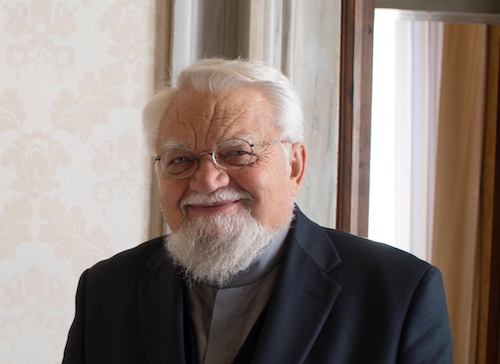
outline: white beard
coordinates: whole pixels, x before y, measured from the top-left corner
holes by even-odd
[[[167,237],[164,242],[166,249],[174,260],[174,264],[180,267],[188,280],[192,283],[202,283],[221,287],[228,283],[230,279],[242,271],[248,268],[251,263],[259,254],[286,225],[272,228],[262,226],[251,216],[249,206],[245,209],[236,213],[220,213],[188,219],[184,211],[184,219],[181,228]],[[195,194],[190,196],[180,204],[185,212],[184,205],[198,202],[221,201],[227,198],[239,199],[244,198],[250,207],[251,197],[247,192],[240,192],[230,189],[223,189],[208,195]],[[288,225],[292,218],[292,209],[289,216]]]

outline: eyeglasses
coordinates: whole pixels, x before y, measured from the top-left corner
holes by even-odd
[[[283,143],[286,141],[275,141],[259,143],[250,143],[244,139],[235,138],[223,141],[217,144],[212,151],[206,151],[196,154],[188,148],[168,148],[161,156],[156,157],[155,161],[159,161],[162,171],[168,176],[175,179],[182,179],[192,176],[198,169],[201,161],[201,157],[206,154],[210,155],[213,163],[218,168],[225,171],[234,171],[242,169],[255,162],[259,156],[254,153],[254,148],[259,146]]]

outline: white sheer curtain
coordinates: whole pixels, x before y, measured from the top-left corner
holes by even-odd
[[[412,253],[426,260],[430,260],[431,253],[433,193],[434,177],[440,71],[442,48],[442,24],[437,22],[415,21],[406,18],[398,11],[377,9],[375,15],[374,42],[374,69],[372,121],[372,150],[369,228],[369,238],[385,242]]]

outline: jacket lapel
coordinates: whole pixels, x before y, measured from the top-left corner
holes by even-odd
[[[341,262],[337,253],[323,229],[309,220],[297,208],[295,226],[288,238],[286,251],[283,258],[281,270],[276,282],[274,292],[271,298],[269,310],[252,362],[258,363],[265,362],[298,363],[304,360],[316,339],[327,317],[340,290],[340,286],[329,277],[326,273]]]
[[[174,268],[167,261],[164,250],[160,249],[147,263],[148,267],[151,271],[150,275],[139,283],[139,305],[141,324],[147,355],[150,363],[175,363],[184,364],[186,359],[184,319],[184,291],[182,279]]]

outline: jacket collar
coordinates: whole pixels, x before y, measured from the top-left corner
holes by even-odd
[[[325,322],[340,290],[340,286],[326,274],[341,263],[339,255],[324,230],[304,216],[297,207],[295,221],[289,235],[280,273],[276,281],[266,320],[252,361],[256,363],[265,362],[273,362],[294,363],[303,362]]]

